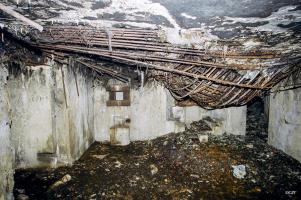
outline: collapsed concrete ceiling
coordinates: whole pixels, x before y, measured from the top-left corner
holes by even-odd
[[[272,0],[268,1],[256,0],[206,0],[202,1],[196,0],[101,0],[53,0],[49,1],[43,0],[8,0],[6,4],[14,7],[17,11],[26,15],[30,18],[41,23],[83,23],[109,27],[132,27],[153,28],[164,27],[180,29],[186,29],[195,28],[200,29],[220,38],[229,38],[237,36],[247,35],[251,32],[265,31],[272,32],[273,34],[286,32],[291,34],[296,33],[300,33],[301,27],[301,0]]]
[[[243,105],[248,102],[254,97],[262,95],[262,90],[269,90],[281,80],[300,70],[301,34],[301,0],[273,0],[269,1],[253,0],[225,0],[221,1],[213,0],[200,1],[196,0],[100,0],[91,1],[75,0],[27,1],[8,1],[4,4],[13,7],[16,11],[39,23],[45,27],[43,33],[37,33],[30,30],[22,35],[25,25],[3,13],[0,24],[11,31],[21,32],[21,40],[25,40],[32,46],[40,49],[47,54],[54,54],[62,59],[70,54],[88,55],[129,65],[143,67],[142,71],[153,70],[151,76],[163,83],[172,93],[176,99],[183,100],[188,96],[204,108],[217,108],[236,105]],[[105,70],[95,66],[90,68],[97,70]],[[119,76],[115,73],[110,71],[110,75]]]

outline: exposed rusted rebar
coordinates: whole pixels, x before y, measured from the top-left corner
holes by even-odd
[[[234,105],[244,105],[253,98],[261,94],[263,90],[268,90],[280,81],[291,74],[296,66],[301,60],[300,56],[291,56],[290,63],[286,62],[289,55],[267,49],[245,50],[244,46],[235,41],[229,42],[229,49],[225,53],[223,46],[228,41],[222,41],[219,47],[214,50],[199,49],[187,46],[180,46],[171,44],[159,37],[159,31],[155,30],[131,29],[119,29],[113,28],[109,30],[111,35],[108,41],[107,30],[89,27],[57,26],[50,26],[41,34],[36,35],[35,40],[30,41],[32,46],[41,49],[49,54],[55,52],[56,55],[64,56],[67,54],[79,54],[83,56],[91,56],[108,59],[114,62],[126,64],[129,67],[140,67],[145,70],[150,70],[152,77],[161,82],[168,88],[176,99],[183,100],[189,98],[196,102],[201,106],[207,108],[219,108]],[[83,60],[77,60],[80,64],[89,68],[101,74],[106,74],[122,81],[126,81],[128,77],[113,70],[87,62]]]

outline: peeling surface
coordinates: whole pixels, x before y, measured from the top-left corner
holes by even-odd
[[[7,4],[15,7],[20,12],[25,14],[41,23],[74,23],[89,24],[94,26],[107,27],[135,27],[156,29],[160,27],[167,28],[172,28],[176,31],[182,29],[197,29],[202,28],[220,38],[231,38],[241,36],[247,36],[252,34],[268,32],[274,34],[284,33],[290,35],[300,33],[300,22],[301,13],[300,9],[301,3],[299,0],[276,0],[266,1],[256,0],[252,1],[248,0],[209,0],[202,1],[194,0],[183,1],[179,0],[106,0],[93,1],[91,0],[86,1],[80,0],[63,0],[43,1],[32,0],[28,7],[27,1],[19,1],[19,8],[16,7],[16,1],[9,1]],[[46,7],[50,9],[45,10]]]
[[[287,6],[281,8],[277,11],[270,14],[272,15],[269,16],[264,18],[256,17],[243,18],[235,17],[231,17],[225,16],[224,21],[221,25],[242,23],[247,24],[248,27],[256,31],[270,31],[276,33],[281,33],[287,31],[284,27],[292,23],[300,22],[301,20],[301,14],[300,10],[296,10],[297,6]],[[251,24],[259,24],[259,26],[250,27]],[[260,23],[265,23],[264,25],[260,25]]]

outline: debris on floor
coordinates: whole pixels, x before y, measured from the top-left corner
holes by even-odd
[[[200,143],[198,135],[209,129],[202,121],[193,125],[183,133],[171,134],[150,141],[140,142],[133,142],[127,146],[113,146],[108,144],[94,143],[84,155],[71,166],[61,167],[57,169],[37,169],[17,170],[15,177],[15,186],[14,193],[17,198],[21,191],[31,199],[167,199],[297,199],[301,197],[301,164],[297,161],[278,150],[268,145],[262,140],[255,139],[252,134],[246,137],[240,136],[226,135],[216,136],[208,133],[208,142]],[[67,173],[71,177],[61,184],[56,184],[56,180],[61,180]]]
[[[239,179],[243,179],[246,175],[246,167],[243,165],[236,165],[238,166],[232,165],[233,171],[233,176]]]
[[[59,186],[65,183],[66,183],[71,180],[71,176],[68,174],[67,174],[64,176],[59,180],[52,185],[50,187],[51,190],[54,189]]]
[[[28,196],[23,194],[19,194],[17,198],[15,199],[20,200],[29,200],[29,197]]]
[[[208,135],[198,135],[199,140],[201,143],[204,142],[208,142]]]
[[[154,175],[157,173],[158,173],[158,168],[153,164],[151,165],[150,166],[151,170],[151,174]]]
[[[94,157],[101,160],[105,158],[108,154],[103,154],[105,155],[93,155],[93,157]]]

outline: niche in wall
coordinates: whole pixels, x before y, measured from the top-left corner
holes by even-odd
[[[107,87],[107,91],[109,92],[109,99],[107,102],[107,106],[130,106],[130,87],[125,85],[111,85]]]

